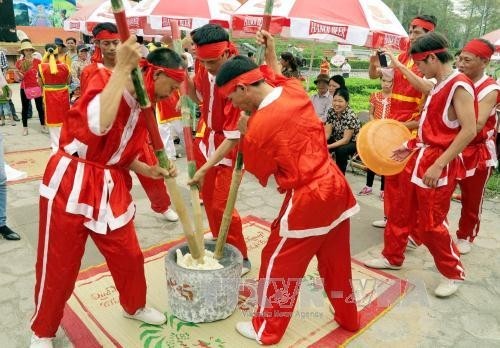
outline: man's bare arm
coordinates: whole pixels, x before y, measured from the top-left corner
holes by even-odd
[[[476,135],[476,122],[474,112],[474,97],[467,92],[463,87],[458,87],[456,90],[452,100],[456,116],[460,124],[460,131],[450,145],[438,158],[435,163],[436,164],[443,168],[452,160],[457,157]]]
[[[495,106],[497,102],[497,94],[500,93],[497,89],[487,94],[479,103],[479,107],[478,118],[477,122],[476,127],[478,134],[482,130],[486,123],[491,113],[491,111]]]

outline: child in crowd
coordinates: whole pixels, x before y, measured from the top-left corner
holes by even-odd
[[[17,124],[13,118],[9,102],[12,96],[12,91],[9,87],[7,82],[2,72],[0,70],[0,126],[5,126],[5,118],[10,117],[13,127]]]
[[[382,90],[371,94],[370,99],[369,120],[382,119],[386,118],[390,113],[391,97],[394,74],[393,69],[383,69],[381,79],[380,77]],[[368,195],[372,194],[372,189],[375,173],[369,169],[367,169],[366,185],[357,195]],[[384,200],[384,177],[381,175],[380,200]]]

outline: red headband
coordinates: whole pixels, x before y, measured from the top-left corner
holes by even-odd
[[[102,30],[95,36],[95,40],[119,40],[120,38],[118,33],[114,33],[107,30]],[[91,58],[91,62],[96,63],[102,63],[103,61],[102,57],[102,53],[98,45],[95,45],[94,53],[93,54]]]
[[[237,54],[236,48],[232,42],[226,41],[220,42],[201,45],[196,45],[196,54],[197,58],[202,59],[215,59],[220,57],[227,49],[231,55]]]
[[[229,81],[224,85],[219,87],[219,91],[225,99],[235,90],[238,85],[250,85],[254,83],[264,79],[264,75],[259,68],[254,68],[256,69],[251,70],[236,77]]]
[[[422,19],[416,18],[412,20],[411,25],[412,26],[418,26],[423,28],[429,31],[434,31],[435,27],[435,25],[431,22]]]
[[[179,69],[173,69],[155,65],[149,62],[147,59],[144,58],[140,60],[139,65],[143,71],[147,71],[153,73],[157,71],[161,71],[162,72],[167,76],[178,82],[182,82],[185,78],[186,74],[185,70],[181,68]]]
[[[477,39],[473,39],[466,44],[462,50],[464,52],[468,52],[473,54],[479,57],[479,58],[490,59],[494,52],[486,43],[481,40]]]
[[[431,53],[439,53],[446,52],[447,50],[447,48],[443,48],[439,49],[422,52],[416,53],[412,53],[411,55],[414,61],[422,61],[426,59]]]
[[[101,30],[94,38],[97,40],[119,40],[120,38],[119,34],[118,33],[114,33],[107,30]]]
[[[143,72],[144,76],[144,81],[146,89],[151,100],[154,102],[156,101],[154,91],[154,74],[156,71],[160,71],[164,73],[168,77],[178,82],[181,82],[185,79],[186,73],[184,69],[172,69],[164,67],[158,66],[152,64],[144,58],[142,58],[139,63],[139,65]]]

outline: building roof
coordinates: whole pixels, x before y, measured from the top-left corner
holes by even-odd
[[[20,40],[24,38],[23,33],[28,37],[31,41],[34,47],[38,49],[39,51],[43,51],[43,47],[48,43],[53,42],[56,37],[63,39],[65,41],[69,37],[75,37],[78,41],[80,34],[76,32],[67,32],[60,28],[37,26],[17,26],[16,28],[18,31],[18,36]],[[13,43],[4,43],[0,43],[0,47],[4,48],[7,54],[16,55],[18,54],[17,50],[18,50],[21,42]],[[20,30],[22,33],[19,33]]]

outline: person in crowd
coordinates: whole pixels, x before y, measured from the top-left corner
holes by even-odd
[[[188,48],[184,48],[184,51],[183,56],[184,56],[186,60],[187,68],[188,72],[193,73],[194,73],[194,59],[192,54],[190,53]]]
[[[67,67],[71,68],[72,63],[78,60],[77,42],[76,38],[72,37],[70,37],[65,40],[65,42],[67,50],[66,54],[70,63]]]
[[[199,102],[197,95],[201,97],[203,104],[201,110],[202,124],[207,125],[201,138],[196,138],[194,145],[195,158],[198,169],[189,183],[200,185],[205,209],[211,232],[215,238],[218,235],[230,188],[232,176],[236,158],[236,146],[239,142],[240,136],[237,125],[241,110],[232,106],[231,101],[221,94],[215,83],[215,78],[222,64],[237,53],[236,47],[229,39],[229,35],[221,26],[214,24],[207,24],[195,30],[191,36],[196,46],[196,56],[201,66],[196,73],[194,83],[190,85],[190,96],[195,102]],[[244,257],[242,275],[248,273],[252,267],[248,255],[247,246],[243,234],[241,218],[238,212],[235,208],[232,213],[227,238],[227,242],[238,248]]]
[[[497,121],[496,109],[500,102],[500,87],[493,78],[486,76],[485,71],[494,52],[494,46],[489,41],[481,39],[473,39],[466,44],[462,50],[457,61],[457,69],[471,79],[474,84],[478,103],[477,135],[461,154],[466,170],[466,177],[458,182],[460,188],[462,209],[458,226],[456,244],[461,254],[466,254],[471,251],[472,244],[479,232],[482,205],[486,184],[492,172],[498,164],[495,142]]]
[[[9,104],[12,98],[12,91],[9,86],[6,80],[2,71],[0,71],[0,126],[4,126],[7,118],[10,118],[12,127],[16,125],[16,124],[11,111],[10,104]]]
[[[132,69],[137,68],[141,56],[134,36],[121,44],[116,54],[116,70],[99,69],[91,78],[87,88],[78,102],[68,113],[61,133],[60,150],[49,158],[40,189],[40,214],[39,239],[36,268],[35,311],[31,320],[31,328],[33,332],[31,347],[52,347],[52,342],[62,318],[65,304],[71,295],[77,277],[87,238],[90,236],[106,260],[117,290],[124,317],[138,320],[151,325],[162,325],[166,319],[164,314],[157,310],[146,306],[146,282],[144,270],[144,258],[139,245],[134,224],[135,207],[130,193],[131,183],[130,170],[155,179],[177,175],[174,164],[168,171],[156,165],[151,166],[137,159],[137,155],[147,141],[147,131],[145,118],[142,114],[130,76]],[[185,76],[181,57],[170,49],[159,49],[149,55],[142,68],[146,90],[153,101],[165,98],[178,88]]]
[[[342,76],[345,78],[349,78],[350,74],[352,69],[351,70],[351,65],[349,64],[349,60],[346,58],[344,62],[342,63],[341,68],[340,66],[342,72]]]
[[[421,115],[417,138],[410,140],[394,151],[393,159],[403,160],[415,152],[409,161],[411,172],[411,184],[405,194],[405,200],[402,204],[402,212],[407,217],[416,220],[415,229],[418,236],[433,256],[437,269],[444,277],[434,292],[437,297],[449,297],[457,291],[465,277],[464,268],[460,261],[459,252],[449,233],[447,218],[452,194],[459,179],[466,176],[462,161],[458,156],[476,135],[477,101],[475,97],[474,84],[468,77],[452,68],[453,57],[448,50],[449,44],[445,36],[431,31],[412,42],[411,53],[413,60],[426,79],[435,78],[436,84],[429,95]]]
[[[58,50],[59,61],[65,64],[70,68],[71,66],[72,60],[69,54],[68,55],[67,47],[64,42],[61,38],[55,38],[53,43],[57,46]]]
[[[284,52],[280,54],[280,58],[281,56],[280,63],[282,67],[281,72],[284,76],[289,77],[291,77],[299,79],[302,77],[301,76],[298,65],[295,58],[292,53],[288,52]]]
[[[301,280],[312,258],[318,258],[318,268],[327,297],[335,311],[334,319],[344,330],[355,331],[359,329],[359,318],[353,293],[349,239],[350,229],[350,217],[358,212],[359,208],[346,180],[328,154],[324,128],[299,80],[282,77],[276,58],[273,39],[269,33],[263,31],[258,34],[260,44],[266,43],[266,61],[277,75],[265,73],[269,68],[259,69],[255,63],[243,56],[237,56],[225,62],[216,78],[216,82],[223,94],[229,98],[234,106],[250,112],[251,116],[242,118],[240,130],[246,132],[242,141],[245,169],[256,176],[261,185],[266,186],[270,176],[274,176],[280,192],[286,194],[279,214],[272,226],[270,235],[262,251],[257,300],[257,308],[250,321],[238,322],[235,328],[240,334],[263,345],[277,344],[284,335],[297,303]]]
[[[142,36],[137,36],[137,41],[139,45],[140,43],[141,56],[142,58],[146,58],[149,53],[149,49],[146,46],[144,41],[144,37]]]
[[[320,65],[320,74],[330,75],[330,63],[327,57],[323,57],[321,62]]]
[[[71,68],[71,82],[70,87],[71,99],[71,103],[73,103],[79,98],[81,94],[80,83],[80,77],[83,70],[86,66],[91,64],[89,57],[89,49],[87,45],[83,44],[82,45],[78,45],[77,49],[78,53],[78,57],[77,61],[73,62]]]
[[[335,75],[331,77],[330,78],[328,84],[328,90],[330,95],[333,96],[336,90],[340,88],[344,88],[347,89],[345,82],[345,79],[340,75]]]
[[[382,119],[389,117],[390,113],[390,106],[394,72],[392,69],[385,69],[382,71],[381,84],[382,90],[371,94],[370,99],[369,120]],[[359,195],[368,195],[372,194],[373,190],[372,186],[374,181],[375,173],[368,168],[366,178],[366,184],[358,194]],[[384,201],[384,176],[381,176],[380,199]]]
[[[23,54],[23,57],[16,62],[16,68],[18,69],[21,79],[20,92],[22,107],[23,136],[28,135],[28,109],[31,103],[31,99],[35,99],[35,103],[38,113],[42,133],[48,133],[45,123],[45,116],[44,111],[42,91],[37,79],[38,71],[38,67],[41,61],[33,57],[34,48],[29,40],[27,40],[22,42],[19,52]]]
[[[5,79],[9,67],[7,58],[5,52],[3,48],[0,48],[0,67],[4,77]],[[17,115],[15,107],[11,97],[8,102],[10,109],[10,113],[12,116],[13,121],[20,121],[20,120]]]
[[[411,231],[415,219],[409,217],[402,209],[407,198],[405,193],[410,191],[410,183],[411,171],[408,165],[401,173],[385,177],[384,192],[384,213],[386,218],[374,221],[372,225],[376,227],[384,228],[384,246],[381,257],[365,262],[367,266],[375,268],[398,268],[403,264],[405,248],[414,249],[420,243],[417,236]],[[402,122],[411,131],[415,133],[419,123],[420,113],[426,96],[434,86],[432,81],[422,79],[422,74],[413,60],[408,50],[395,57],[387,50],[380,50],[390,57],[391,67],[394,71],[394,77],[391,98],[391,106],[389,118]],[[412,19],[408,29],[410,45],[418,38],[435,29],[437,19],[431,15],[422,15]],[[373,54],[370,58],[369,75],[372,79],[381,77],[384,70],[381,66],[377,54]]]
[[[174,134],[178,134],[179,139],[183,139],[183,125],[180,112],[177,108],[180,99],[180,95],[178,91],[176,91],[168,98],[166,98],[157,104],[157,108],[156,112],[159,130],[167,157],[171,160],[182,157],[182,155],[176,151],[174,140]]]
[[[12,241],[20,240],[21,238],[19,234],[15,232],[7,226],[7,178],[5,170],[4,148],[3,145],[3,135],[0,131],[0,235],[3,239],[7,240]],[[0,90],[1,88],[1,80],[0,82]]]
[[[329,110],[325,126],[326,137],[328,140],[327,148],[334,157],[337,164],[342,173],[345,174],[349,157],[356,153],[356,139],[361,126],[359,119],[349,105],[349,94],[348,90],[344,88],[337,89],[333,96],[332,106]]]
[[[325,74],[319,74],[313,83],[316,85],[317,92],[311,96],[311,100],[314,107],[316,113],[323,123],[327,121],[328,111],[331,107],[333,98],[332,95],[330,95],[328,90],[329,76]]]
[[[50,43],[45,45],[45,53],[43,57],[42,62],[39,66],[39,82],[43,88],[44,104],[45,120],[49,130],[50,142],[52,153],[56,153],[59,147],[59,141],[61,129],[65,116],[69,110],[70,106],[69,85],[71,78],[69,68],[65,63],[61,63],[58,59],[58,50],[55,44]]]

